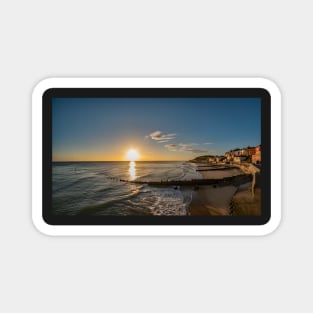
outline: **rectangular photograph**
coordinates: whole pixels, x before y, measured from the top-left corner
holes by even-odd
[[[48,212],[55,220],[72,219],[107,222],[115,224],[128,217],[145,217],[148,224],[155,218],[160,221],[159,217],[180,217],[184,224],[192,223],[202,218],[203,223],[220,223],[222,217],[227,224],[240,223],[238,217],[258,218],[262,216],[263,169],[262,150],[262,98],[257,96],[224,96],[217,97],[133,97],[117,97],[91,97],[51,96],[49,102],[51,122],[49,159],[50,163],[48,193],[50,201]],[[170,220],[174,225],[181,222]]]
[[[43,233],[54,235],[159,235],[163,236],[190,235],[262,235],[270,232],[278,226],[280,219],[280,160],[281,154],[280,121],[281,100],[279,90],[275,84],[264,78],[48,78],[39,83],[33,91],[33,155],[32,159],[33,179],[33,206],[32,215],[35,226]]]

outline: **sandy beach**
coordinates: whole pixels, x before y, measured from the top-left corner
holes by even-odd
[[[236,198],[236,208],[240,208],[242,202],[245,202],[245,208],[243,211],[246,215],[250,215],[251,211],[248,211],[247,206],[251,205],[251,202],[255,201],[253,198],[252,201],[249,197],[251,187],[251,183],[247,183],[238,187],[232,186],[198,186],[192,193],[192,200],[189,209],[190,215],[232,215],[233,213],[232,206],[234,197],[238,191],[238,195]],[[239,168],[235,168],[228,166],[204,165],[198,165],[198,169],[203,178],[208,179],[213,178],[219,179],[221,178],[239,175],[243,173]],[[254,203],[252,212],[258,212],[258,205]],[[242,213],[241,209],[237,209],[236,214]]]
[[[261,215],[261,189],[256,187],[254,195],[252,195],[251,191],[246,189],[247,190],[238,190],[233,197],[231,203],[231,215],[236,215],[236,216],[240,215],[259,216]]]
[[[241,170],[237,168],[233,168],[227,169],[224,167],[223,168],[221,167],[219,171],[218,168],[212,167],[202,167],[198,169],[201,171],[199,171],[204,179],[220,179],[226,177],[234,176],[238,175],[243,174]]]
[[[217,187],[215,188],[212,186],[199,186],[199,190],[194,190],[192,194],[192,200],[189,209],[190,215],[230,215],[230,204],[231,200],[237,189],[236,187],[232,186]]]

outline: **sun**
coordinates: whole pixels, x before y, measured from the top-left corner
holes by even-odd
[[[137,161],[139,158],[140,157],[138,152],[136,151],[138,150],[131,148],[133,149],[129,149],[127,152],[126,157],[128,161]]]

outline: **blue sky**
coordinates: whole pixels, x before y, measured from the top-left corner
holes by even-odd
[[[199,155],[210,154],[223,154],[227,151],[237,147],[254,146],[261,143],[261,107],[259,98],[228,99],[224,98],[150,98],[54,98],[52,106],[53,155],[53,161],[104,160],[124,160],[128,149],[133,148],[138,150],[141,160],[189,160]]]

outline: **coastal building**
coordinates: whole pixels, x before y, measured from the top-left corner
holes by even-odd
[[[224,161],[227,162],[233,162],[237,163],[246,162],[260,163],[261,161],[261,147],[260,145],[256,147],[253,147],[249,146],[244,148],[239,149],[239,148],[232,150],[226,152],[224,156]]]
[[[236,149],[232,151],[233,153],[233,157],[237,157],[241,156],[241,149]]]
[[[229,151],[225,153],[225,155],[226,161],[230,161],[232,159],[232,155],[231,151]]]
[[[260,145],[256,147],[255,148],[255,152],[252,156],[252,163],[257,164],[261,163],[261,145]]]
[[[244,148],[240,150],[240,156],[248,156],[248,148]]]
[[[235,157],[237,157],[241,156],[241,149],[238,149],[238,148],[234,150],[227,151],[224,156],[226,160],[226,161],[230,162],[228,161],[233,161]]]
[[[256,147],[247,147],[246,149],[248,157],[249,156],[251,156],[255,154],[256,152]]]
[[[251,147],[249,146],[240,150],[240,155],[243,156],[253,156],[251,155],[255,154],[256,149],[255,147]]]
[[[245,156],[235,156],[233,160],[233,162],[239,164],[247,160],[247,157]]]
[[[215,158],[215,162],[218,163],[218,162],[222,162],[225,157],[223,156],[216,156]]]

